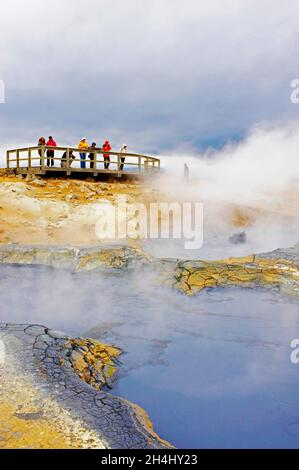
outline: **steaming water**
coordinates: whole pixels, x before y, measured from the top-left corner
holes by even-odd
[[[212,260],[224,259],[230,257],[239,257],[246,256],[250,253],[259,253],[268,252],[274,250],[278,247],[285,248],[295,245],[298,240],[298,233],[299,219],[288,220],[284,226],[283,224],[273,227],[269,223],[267,227],[263,226],[252,227],[244,229],[237,229],[223,230],[223,234],[219,231],[204,238],[203,244],[200,248],[192,249],[185,249],[185,239],[175,240],[149,239],[144,241],[142,245],[145,251],[159,258],[169,258]],[[243,233],[243,231],[246,235],[246,240],[241,243],[233,243],[229,241],[231,235]]]
[[[118,345],[126,351],[122,356],[123,363],[113,392],[139,404],[147,410],[158,433],[178,447],[299,447],[299,367],[290,362],[290,341],[299,336],[299,301],[269,290],[239,289],[235,288],[208,290],[193,298],[188,298],[167,288],[154,285],[153,273],[136,271],[124,272],[112,271],[76,274],[44,268],[0,266],[0,321],[42,323],[75,335],[88,335]]]

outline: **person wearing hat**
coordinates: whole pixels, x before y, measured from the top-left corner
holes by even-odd
[[[78,149],[81,150],[88,150],[89,146],[89,145],[87,142],[85,137],[83,137],[79,143],[78,145]],[[86,152],[80,152],[80,167],[83,169],[87,168],[86,167],[86,161],[85,163],[86,157]]]
[[[120,166],[120,170],[122,171],[124,167],[125,158],[124,154],[125,155],[127,151],[127,144],[123,144],[121,148],[120,149],[120,159],[121,163]]]

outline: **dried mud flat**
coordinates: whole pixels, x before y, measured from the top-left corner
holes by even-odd
[[[172,446],[155,434],[148,416],[141,408],[102,390],[116,370],[115,360],[119,353],[117,349],[92,340],[78,338],[74,339],[40,325],[19,325],[1,324],[0,329],[0,339],[4,347],[4,360],[0,366],[1,375],[0,406],[1,413],[0,430],[0,448],[167,448]]]

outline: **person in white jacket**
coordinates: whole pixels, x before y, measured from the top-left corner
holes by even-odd
[[[123,144],[121,148],[120,149],[120,159],[121,163],[120,166],[120,170],[123,170],[124,166],[125,158],[124,154],[126,154],[127,150],[127,144]]]

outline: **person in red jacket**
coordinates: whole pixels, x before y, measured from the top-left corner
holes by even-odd
[[[51,166],[54,166],[54,150],[47,149],[47,165],[49,168],[51,163]],[[48,146],[46,147],[56,147],[57,145],[52,136],[49,136],[49,139],[46,145]]]
[[[111,155],[103,153],[104,163],[104,167],[105,169],[109,169],[110,160],[110,156]],[[111,151],[112,148],[110,144],[109,140],[106,140],[102,148],[102,149],[104,152],[108,152]]]

